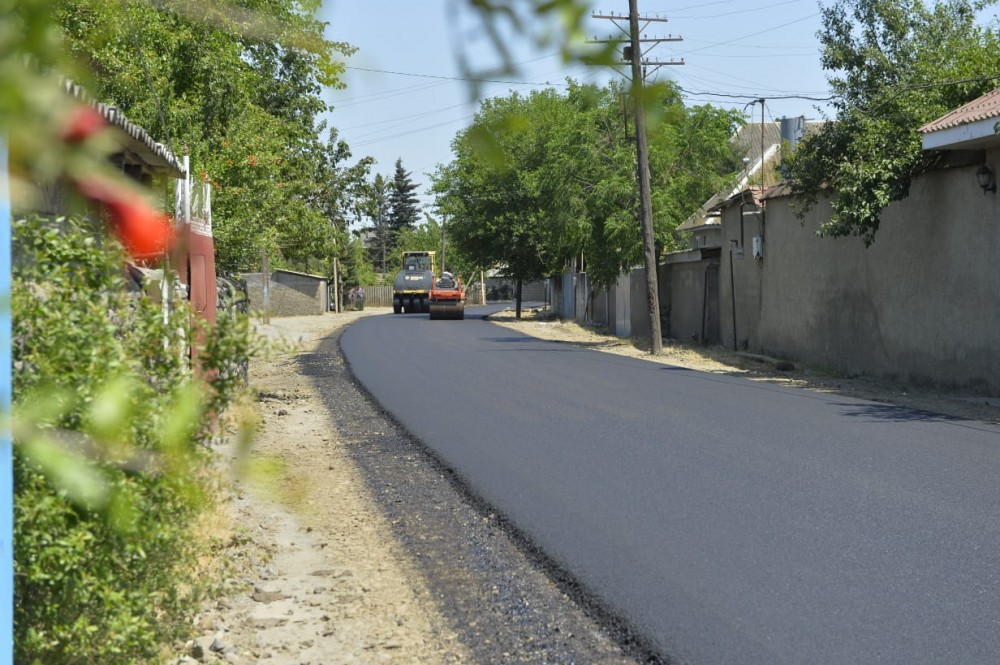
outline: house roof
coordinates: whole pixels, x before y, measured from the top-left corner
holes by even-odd
[[[175,178],[182,179],[186,177],[186,171],[182,163],[166,146],[153,140],[145,129],[129,120],[122,111],[115,106],[94,101],[81,86],[67,79],[64,83],[65,91],[75,98],[94,107],[109,125],[117,128],[125,134],[124,146],[125,150],[140,159],[143,165],[151,172],[165,174]]]
[[[757,191],[751,184],[753,180],[766,165],[780,158],[782,146],[781,122],[772,122],[760,123],[749,122],[739,128],[730,140],[737,152],[747,158],[746,166],[737,175],[736,181],[729,190],[715,194],[684,222],[677,227],[678,232],[688,232],[703,227],[712,210],[721,206],[728,200],[749,189]],[[827,121],[821,120],[806,120],[802,127],[804,137],[818,132]],[[761,144],[763,128],[763,146]],[[763,160],[761,157],[763,147]]]
[[[922,143],[925,150],[934,149],[973,149],[1000,144],[1000,138],[997,131],[1000,119],[1000,89],[996,89],[962,106],[923,126],[919,130],[923,135]]]

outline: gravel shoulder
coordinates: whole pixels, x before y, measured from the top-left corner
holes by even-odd
[[[220,554],[229,565],[224,584],[228,593],[210,603],[195,620],[197,638],[185,646],[186,662],[281,663],[428,663],[467,662],[463,648],[440,614],[421,578],[401,549],[347,450],[354,442],[337,434],[317,384],[300,367],[301,358],[315,355],[319,343],[369,311],[336,315],[272,319],[272,324],[258,326],[258,332],[280,344],[270,357],[251,364],[250,383],[258,397],[254,409],[258,425],[245,473],[233,481],[223,522],[228,524],[229,538]],[[237,464],[236,450],[226,444],[218,451],[229,465]],[[330,357],[331,370],[345,372],[341,360]]]
[[[360,312],[274,319],[257,330],[280,345],[269,357],[252,363],[250,379],[257,401],[243,407],[258,429],[247,460],[236,451],[235,436],[223,437],[217,451],[223,469],[232,470],[243,460],[247,471],[227,482],[226,501],[212,526],[224,572],[219,573],[223,593],[209,601],[196,618],[191,639],[171,662],[289,663],[656,663],[656,659],[515,531],[474,498],[451,472],[380,410],[354,382],[339,352],[339,333],[359,317],[388,312],[379,309]],[[667,344],[662,355],[652,359],[639,343],[616,339],[595,328],[551,320],[542,312],[528,310],[519,322],[509,310],[490,317],[499,324],[532,336],[688,368],[852,396],[969,419],[1000,423],[1000,399],[900,387],[863,378],[836,377],[808,367],[795,367],[712,348]]]

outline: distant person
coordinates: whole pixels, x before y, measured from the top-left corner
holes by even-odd
[[[356,299],[358,306],[358,310],[364,310],[365,298],[365,292],[362,286],[359,285],[356,290]]]

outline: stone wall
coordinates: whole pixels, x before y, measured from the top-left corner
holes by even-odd
[[[269,291],[269,314],[276,317],[321,314],[329,310],[328,280],[324,277],[281,270],[271,272]],[[246,281],[251,311],[264,311],[263,283],[261,273],[243,273],[243,277]]]

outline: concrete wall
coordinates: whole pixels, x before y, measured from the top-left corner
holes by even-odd
[[[649,305],[647,299],[647,274],[645,268],[631,270],[628,296],[630,303],[630,329],[632,337],[648,339],[650,334],[650,326]]]
[[[663,267],[661,281],[661,313],[666,322],[663,332],[666,337],[678,340],[719,344],[721,340],[719,324],[719,253],[717,249],[709,250],[694,250],[667,257],[668,263]]]
[[[729,245],[739,237],[739,206],[730,207],[723,214],[724,234],[720,271],[720,325],[723,344],[827,366],[850,374],[872,374],[912,382],[982,390],[1000,395],[1000,198],[994,193],[984,195],[975,178],[976,165],[931,173],[914,180],[909,198],[885,209],[875,243],[867,249],[858,238],[819,238],[816,231],[830,215],[829,205],[820,203],[803,221],[795,217],[788,197],[767,201],[762,261],[752,258],[750,237],[758,234],[756,222],[745,226],[746,246]],[[1000,150],[987,152],[986,163],[1000,164]]]
[[[562,319],[593,323],[607,328],[611,333],[620,337],[649,336],[649,315],[645,296],[646,286],[644,268],[620,274],[616,284],[609,289],[591,289],[587,273],[567,273],[549,280],[553,312]]]
[[[269,293],[270,315],[275,317],[321,314],[329,310],[327,278],[281,270],[271,272]],[[262,273],[246,273],[241,276],[246,280],[251,311],[264,310]]]

